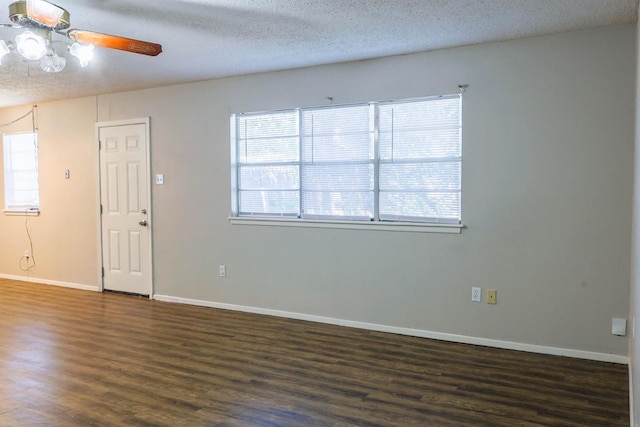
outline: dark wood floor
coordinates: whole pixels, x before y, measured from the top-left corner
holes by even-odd
[[[152,301],[142,298],[73,290],[0,279],[0,426],[460,426],[629,426],[627,366],[466,345],[248,314]]]

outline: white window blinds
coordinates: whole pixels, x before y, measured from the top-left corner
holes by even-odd
[[[274,216],[325,219],[443,223],[460,224],[461,215],[462,126],[460,94],[412,100],[300,109],[264,113],[232,115],[232,216]]]
[[[300,200],[299,157],[299,127],[297,111],[282,112],[236,116],[235,122],[237,142],[237,176],[239,215],[280,216],[298,216]]]
[[[302,110],[302,137],[301,141],[302,161],[302,218],[333,218],[371,220],[374,214],[374,159],[373,128],[370,118],[370,107],[366,105]]]
[[[4,182],[5,210],[23,210],[39,208],[38,162],[37,133],[21,133],[17,134],[3,134]]]
[[[380,202],[380,220],[420,221],[450,223],[460,223],[461,190],[462,134],[460,108],[460,95],[427,100],[386,103],[379,105],[379,125],[380,169],[379,180]]]

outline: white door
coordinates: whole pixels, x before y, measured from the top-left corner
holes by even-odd
[[[104,290],[110,290],[145,295],[152,295],[152,262],[149,205],[150,177],[148,167],[148,122],[146,123],[116,124],[104,123],[98,125],[98,134],[100,146],[100,186],[103,286]]]

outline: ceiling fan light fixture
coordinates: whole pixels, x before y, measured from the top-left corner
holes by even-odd
[[[50,73],[56,73],[61,71],[65,68],[66,64],[66,59],[60,56],[55,53],[43,56],[40,60],[40,66],[43,71]]]
[[[40,61],[40,67],[47,72],[56,73],[65,69],[68,58],[66,53],[62,56],[57,53],[53,46],[53,35],[59,35],[67,38],[65,43],[69,54],[77,58],[81,67],[87,67],[93,58],[95,46],[151,56],[156,56],[162,52],[162,48],[160,44],[102,33],[77,29],[73,29],[62,32],[70,27],[70,15],[67,10],[46,0],[11,0],[9,7],[9,19],[13,24],[6,24],[0,23],[0,28],[7,27],[22,31],[12,40],[0,40],[0,59],[7,54],[16,51],[24,58],[29,61]]]
[[[40,60],[47,52],[47,45],[45,39],[41,36],[29,30],[28,30],[15,37],[17,51],[25,58],[29,60]]]
[[[76,57],[80,62],[81,67],[87,67],[94,54],[94,45],[90,44],[85,44],[78,42],[73,42],[68,48],[71,55]]]

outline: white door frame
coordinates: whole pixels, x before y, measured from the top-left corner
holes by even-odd
[[[98,257],[99,261],[97,274],[99,287],[98,288],[99,292],[104,292],[103,259],[102,223],[101,202],[101,169],[100,165],[101,161],[100,152],[100,128],[109,127],[141,124],[145,126],[145,130],[147,137],[146,151],[147,173],[146,179],[147,193],[147,203],[148,209],[147,214],[149,225],[149,244],[148,248],[150,260],[149,273],[150,288],[149,291],[149,298],[153,299],[154,286],[153,269],[154,271],[153,252],[153,231],[151,185],[151,163],[150,148],[151,144],[150,125],[150,117],[143,118],[113,121],[96,122],[95,127],[95,146],[98,151],[97,162],[97,204],[98,225],[97,229],[98,237]]]

